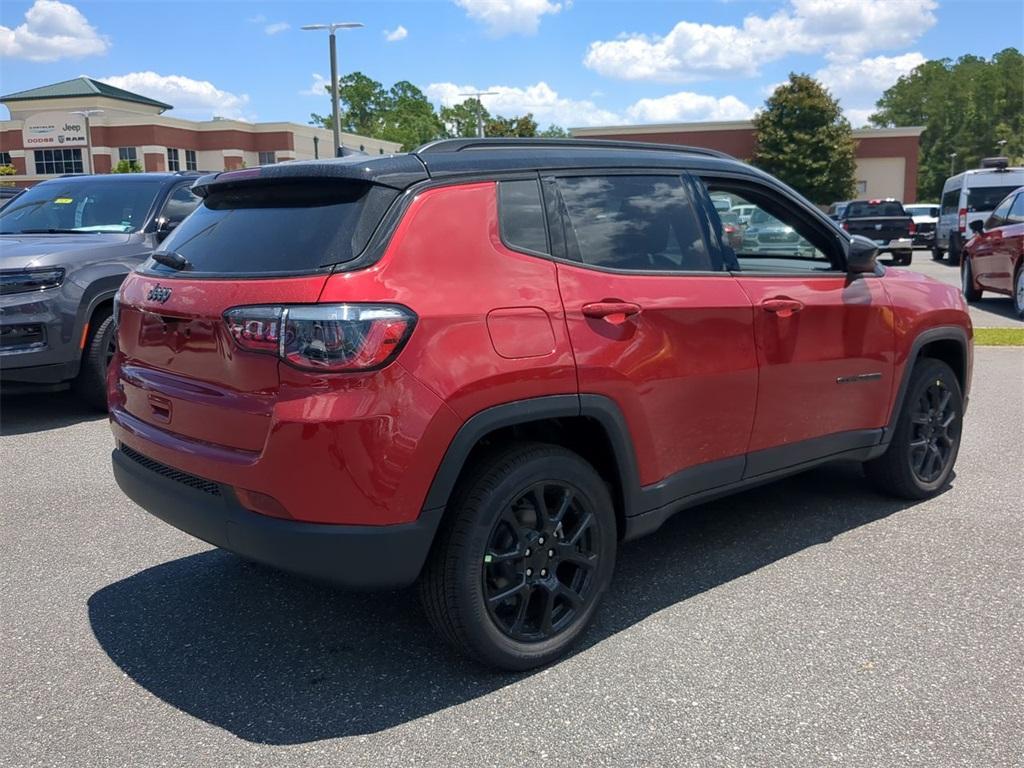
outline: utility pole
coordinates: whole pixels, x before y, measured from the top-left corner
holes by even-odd
[[[331,76],[332,124],[334,148],[333,155],[336,157],[340,155],[341,142],[340,137],[340,119],[337,64],[336,29],[351,29],[364,27],[363,23],[355,22],[341,22],[337,23],[304,25],[300,28],[307,31],[316,30],[329,30],[330,70]]]
[[[498,92],[485,92],[478,91],[459,94],[460,96],[470,98],[475,98],[477,102],[476,114],[477,120],[477,134],[478,138],[484,138],[485,132],[484,133],[483,107],[481,97],[492,95],[497,95]]]
[[[85,109],[71,112],[71,114],[79,115],[84,117],[85,125],[86,148],[85,153],[87,162],[84,171],[89,174],[94,173],[93,162],[91,151],[90,116],[94,115],[103,114],[103,110],[97,109]]]

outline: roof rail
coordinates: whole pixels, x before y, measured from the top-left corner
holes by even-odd
[[[522,148],[545,149],[563,148],[578,149],[611,149],[679,152],[728,159],[734,159],[730,154],[707,148],[670,144],[664,144],[618,140],[579,138],[455,138],[436,140],[423,145],[412,152],[418,155],[486,149],[511,149]]]

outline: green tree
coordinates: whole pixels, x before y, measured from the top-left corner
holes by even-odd
[[[506,118],[499,116],[493,117],[486,121],[485,128],[485,135],[489,137],[518,137],[527,138],[536,136],[538,126],[530,112],[523,116],[510,118]]]
[[[461,138],[476,137],[478,130],[478,121],[481,117],[486,127],[491,118],[490,114],[477,98],[470,98],[458,104],[447,107],[442,107],[440,111],[440,119],[443,124],[444,135],[449,138]]]
[[[16,168],[12,165],[0,165],[0,177],[13,176],[17,174]],[[5,179],[0,180],[0,186],[11,187],[15,186],[13,180],[9,180],[4,178]]]
[[[120,160],[111,172],[120,174],[129,173],[140,173],[144,170],[137,161],[127,160]]]
[[[1024,163],[1024,56],[1016,48],[1007,48],[997,53],[989,60],[973,55],[962,56],[954,62],[949,59],[931,60],[920,65],[883,93],[876,106],[878,111],[869,118],[872,124],[882,127],[919,125],[925,128],[920,140],[920,156],[918,178],[918,195],[920,199],[937,200],[951,167],[951,153],[956,153],[953,164],[955,171],[978,167],[982,158],[1000,153],[1009,157],[1013,164]]]
[[[571,138],[569,131],[558,125],[554,124],[550,124],[547,128],[537,134],[538,136],[546,138]]]
[[[423,92],[409,81],[400,81],[392,86],[387,95],[387,107],[381,117],[381,125],[377,138],[401,143],[404,150],[411,150],[442,135],[443,129],[441,121]]]
[[[855,188],[855,145],[850,124],[843,115],[838,103],[822,85],[807,75],[791,73],[788,82],[780,85],[768,99],[763,110],[755,117],[756,145],[753,163],[792,186],[814,202],[822,205],[851,197]]]

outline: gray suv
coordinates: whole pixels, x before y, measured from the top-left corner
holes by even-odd
[[[71,176],[44,181],[29,189],[0,210],[0,381],[6,391],[28,387],[61,387],[70,383],[86,402],[106,411],[105,374],[114,347],[113,300],[122,280],[200,201],[189,191],[197,173],[142,173]]]

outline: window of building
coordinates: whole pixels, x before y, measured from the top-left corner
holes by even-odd
[[[137,147],[118,147],[118,157],[119,161],[138,162],[137,151]]]
[[[185,155],[186,171],[194,171],[198,170],[197,158],[197,154],[195,150],[185,150]]]
[[[521,181],[503,181],[499,183],[499,205],[502,235],[504,240],[510,247],[538,253],[548,253],[546,226],[539,186],[536,180],[525,180]]]
[[[13,164],[10,152],[0,152],[0,165],[9,166]]]
[[[258,153],[258,164],[263,165],[276,164],[276,153],[273,151],[266,152],[262,151]]]
[[[723,268],[713,263],[689,194],[679,176],[588,176],[559,178],[556,183],[567,215],[566,235],[568,256],[585,264],[613,269],[655,271],[708,271]]]
[[[34,150],[35,173],[39,175],[47,175],[79,173],[83,173],[83,164],[82,151],[79,147],[72,149],[54,149]]]
[[[856,190],[859,195],[867,194],[867,180],[858,180],[856,183]]]
[[[179,150],[174,148],[167,148],[167,157],[168,171],[176,172],[181,170],[179,156]]]

